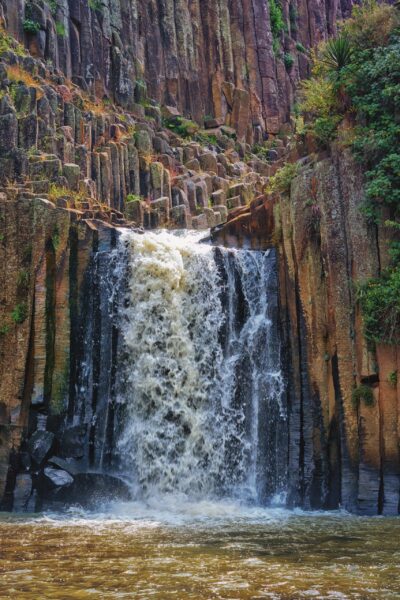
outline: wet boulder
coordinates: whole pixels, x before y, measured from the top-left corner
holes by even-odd
[[[36,464],[39,465],[43,464],[48,456],[49,456],[53,446],[54,442],[54,434],[48,431],[42,430],[37,430],[31,437],[28,442],[28,450],[31,457]]]
[[[64,459],[60,457],[56,456],[52,456],[52,457],[48,459],[48,464],[49,466],[61,469],[73,476],[79,473],[83,472],[82,467],[77,460],[73,459]]]
[[[83,507],[92,509],[104,503],[108,503],[114,501],[128,501],[132,499],[132,495],[129,487],[124,481],[117,477],[108,474],[100,473],[81,473],[74,476],[74,482],[66,488],[58,491],[56,499],[61,500],[68,505],[78,504]]]
[[[43,476],[45,480],[46,487],[53,488],[57,488],[69,486],[74,482],[74,478],[67,471],[60,469],[52,467],[46,467],[43,472]]]

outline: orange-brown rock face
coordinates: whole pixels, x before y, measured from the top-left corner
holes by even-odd
[[[362,316],[357,301],[357,286],[378,274],[387,261],[389,231],[368,224],[360,209],[365,201],[362,174],[349,153],[333,150],[330,157],[316,161],[305,159],[298,175],[292,182],[290,193],[270,199],[259,200],[230,214],[227,223],[214,230],[212,235],[215,242],[229,245],[259,248],[278,245],[280,261],[281,315],[287,353],[286,359],[290,404],[289,431],[290,440],[289,459],[290,489],[289,502],[307,507],[342,507],[364,514],[398,514],[400,461],[400,391],[398,379],[400,351],[398,347],[382,344],[371,350],[364,337]]]
[[[378,513],[397,514],[399,499],[399,432],[400,397],[394,374],[398,371],[399,350],[389,346],[378,346],[375,353],[370,351],[363,335],[363,323],[356,299],[356,285],[377,274],[380,268],[377,235],[375,228],[367,224],[359,209],[364,201],[362,176],[347,153],[333,153],[332,157],[305,167],[292,184],[290,197],[282,197],[276,211],[282,233],[281,254],[282,305],[285,310],[291,346],[292,412],[290,425],[294,439],[302,439],[303,451],[294,457],[291,472],[295,480],[301,472],[303,483],[292,481],[293,490],[297,489],[304,503],[318,506],[320,497],[326,506],[342,505],[348,509],[370,514]],[[363,398],[356,402],[355,392],[362,385],[370,389],[375,399],[371,402]]]
[[[213,243],[229,247],[233,247],[250,248],[254,250],[264,250],[271,247],[273,243],[275,228],[274,216],[273,212],[274,206],[272,201],[263,195],[257,197],[246,206],[235,210],[230,213],[227,223],[213,230],[212,235]]]
[[[74,377],[76,366],[78,327],[81,312],[87,300],[82,291],[83,283],[93,249],[98,247],[99,239],[110,239],[113,229],[99,221],[83,221],[76,212],[56,207],[46,200],[26,198],[15,190],[0,196],[0,280],[1,284],[0,297],[0,493],[3,508],[10,509],[13,503],[13,493],[18,475],[29,468],[21,441],[40,426],[41,415],[49,415],[56,420],[68,404],[70,379]],[[30,493],[26,490],[28,500]]]
[[[296,81],[308,71],[304,49],[323,39],[334,30],[336,20],[349,13],[350,1],[320,3],[315,0],[283,0],[282,7],[286,30],[279,33],[274,52],[268,0],[160,0],[102,0],[96,1],[82,0],[58,1],[56,10],[51,3],[39,0],[27,3],[22,0],[1,0],[11,30],[26,43],[33,55],[50,60],[75,82],[96,93],[98,97],[109,96],[126,108],[141,103],[146,83],[150,96],[163,104],[176,106],[197,120],[202,120],[206,114],[221,117],[238,130],[241,139],[260,136],[264,130],[275,134],[288,119]],[[24,32],[23,19],[30,19],[39,25],[36,33]]]

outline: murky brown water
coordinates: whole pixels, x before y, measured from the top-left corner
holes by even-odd
[[[235,600],[324,598],[329,599],[380,599],[389,600],[400,598],[400,519],[356,518],[341,514],[319,515],[294,514],[279,509],[266,511],[256,510],[246,513],[229,509],[219,511],[182,511],[170,519],[167,512],[158,515],[142,512],[137,520],[132,518],[136,507],[122,508],[117,519],[109,515],[47,517],[25,518],[0,514],[0,599],[56,599],[131,598],[143,600],[192,599],[198,600],[225,599]]]

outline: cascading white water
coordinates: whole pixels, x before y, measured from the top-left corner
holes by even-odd
[[[284,489],[285,471],[283,455],[287,452],[284,430],[285,415],[276,312],[276,279],[275,258],[272,252],[217,249],[199,242],[198,234],[147,233],[143,235],[127,231],[120,238],[128,259],[128,281],[121,326],[124,343],[122,378],[119,394],[121,430],[118,447],[122,469],[136,487],[137,494],[142,497],[179,493],[193,499],[232,496],[256,502],[264,501]]]

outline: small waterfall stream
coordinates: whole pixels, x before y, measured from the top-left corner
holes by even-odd
[[[122,234],[117,251],[127,270],[123,278],[125,283],[118,324],[121,334],[117,372],[115,462],[123,476],[129,478],[138,499],[179,493],[189,499],[232,497],[251,503],[264,504],[285,491],[288,440],[284,388],[282,376],[277,309],[277,280],[275,251],[259,252],[216,248],[200,242],[197,233],[173,234],[166,232],[140,234],[127,231]],[[121,262],[118,267],[121,278]]]

